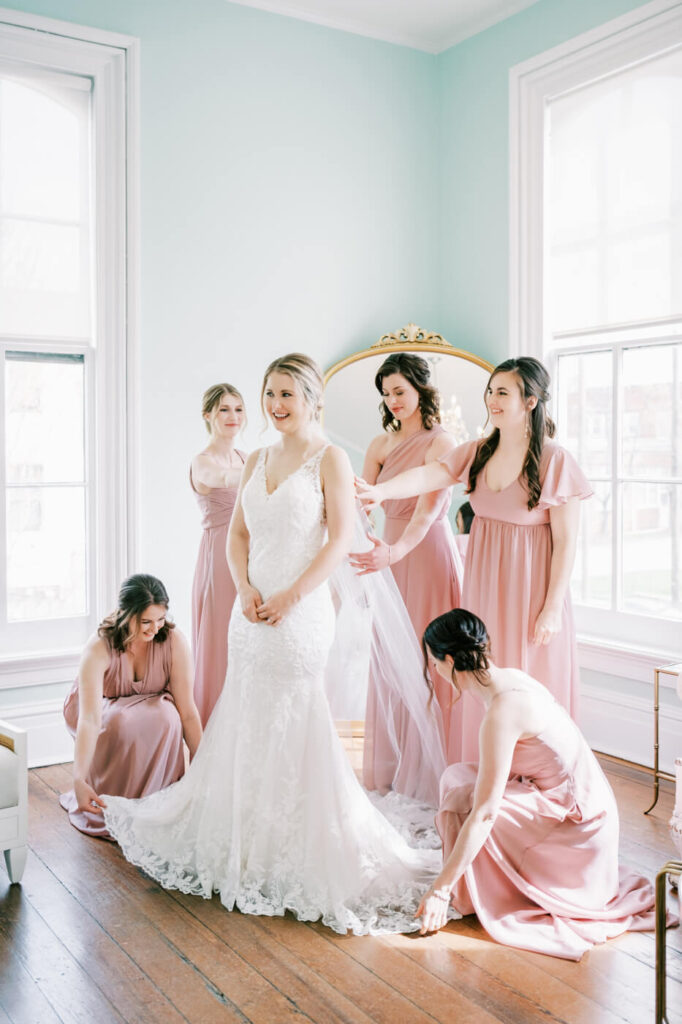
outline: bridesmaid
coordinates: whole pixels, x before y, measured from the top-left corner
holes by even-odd
[[[494,370],[487,385],[485,399],[493,430],[487,438],[458,446],[445,457],[371,487],[358,482],[359,497],[370,507],[384,501],[440,489],[456,482],[466,482],[474,515],[467,554],[461,604],[487,622],[493,641],[493,657],[496,663],[520,669],[542,682],[575,719],[579,684],[575,635],[568,584],[575,556],[580,500],[591,496],[591,488],[572,456],[552,440],[556,428],[546,412],[550,380],[544,365],[530,356],[504,361]],[[477,735],[482,716],[477,703],[467,696],[461,701],[464,735],[462,761],[477,757]]]
[[[117,610],[105,619],[87,643],[81,661],[78,677],[66,699],[63,712],[68,730],[75,737],[74,788],[60,797],[60,804],[68,812],[71,823],[85,834],[110,839],[102,817],[100,792],[135,798],[160,790],[181,777],[185,768],[183,735],[192,759],[203,733],[192,695],[191,657],[187,640],[167,617],[168,597],[164,585],[153,576],[139,574],[127,578],[121,586]]]
[[[190,482],[202,514],[202,536],[192,589],[192,638],[195,667],[194,696],[204,728],[223,688],[227,669],[227,635],[230,616],[236,596],[236,590],[226,560],[226,538],[236,500],[245,454],[234,446],[235,439],[245,424],[244,403],[238,390],[230,384],[220,383],[209,388],[202,398],[202,413],[211,439],[207,447],[193,459],[190,471]]]
[[[451,498],[450,481],[441,490],[424,494],[421,498],[386,502],[384,508],[386,519],[383,539],[369,535],[374,548],[368,552],[351,554],[350,559],[361,575],[390,566],[418,638],[433,618],[459,604],[463,567],[447,516]],[[455,448],[451,437],[440,424],[439,393],[430,382],[429,364],[420,355],[396,352],[386,359],[377,372],[375,384],[382,398],[380,407],[384,431],[370,443],[362,472],[368,483],[388,481],[405,470],[446,456]],[[365,728],[365,753],[364,778],[367,788],[387,788],[387,773],[392,779],[394,772],[392,746],[387,740],[380,699],[373,685],[369,692]],[[451,689],[436,676],[434,686],[444,723],[447,764],[461,759],[461,708],[452,704]]]
[[[541,684],[516,669],[500,668],[490,660],[490,644],[484,623],[465,609],[454,609],[430,623],[422,639],[425,654],[455,691],[473,696],[485,709],[476,764],[452,764],[441,778],[441,798],[436,823],[443,840],[444,866],[416,913],[423,915],[422,932],[437,930],[445,924],[450,903],[462,914],[475,913],[491,937],[504,944],[577,961],[593,945],[629,930],[654,930],[654,889],[647,879],[619,867],[619,819],[613,792],[589,746],[575,724]]]

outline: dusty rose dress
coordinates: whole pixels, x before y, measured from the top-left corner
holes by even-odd
[[[433,618],[459,605],[463,570],[462,560],[456,547],[447,514],[451,498],[451,488],[440,491],[438,514],[425,537],[412,551],[391,568],[414,628],[419,644],[425,628]],[[395,755],[387,733],[380,694],[374,680],[370,680],[366,715],[363,766],[363,778],[367,788],[387,789],[395,773]],[[446,431],[437,423],[431,430],[421,430],[394,448],[382,466],[377,482],[385,481],[410,468],[424,464],[426,452],[435,438]],[[437,676],[434,685],[444,724],[447,763],[461,759],[461,707],[452,704],[452,689]],[[386,518],[383,539],[389,544],[396,543],[408,524],[417,504],[417,498],[386,501],[383,506]],[[410,764],[419,762],[420,752],[417,737],[402,723],[398,731],[401,736],[401,776],[409,775]]]
[[[171,640],[149,642],[148,659],[143,680],[134,680],[129,658],[112,649],[110,662],[103,678],[102,723],[89,775],[87,780],[96,792],[135,798],[155,792],[178,780],[184,774],[184,751],[181,719],[168,688],[171,670]],[[84,833],[110,839],[101,815],[78,811],[74,790],[60,796],[60,804],[68,812],[71,823]],[[79,698],[76,680],[64,703],[64,717],[70,733],[75,737],[78,719]]]
[[[226,547],[227,532],[235,505],[238,486],[213,488],[208,495],[201,495],[194,487],[190,470],[190,482],[202,515],[202,535],[192,588],[192,642],[195,670],[194,698],[204,729],[222,690],[227,672],[227,639],[229,622],[236,595],[236,591],[227,562]],[[246,453],[236,450],[244,463]]]
[[[491,640],[493,661],[500,666],[519,668],[546,685],[554,697],[576,718],[579,686],[576,640],[569,592],[564,601],[561,630],[546,646],[537,646],[531,643],[535,622],[543,606],[549,583],[552,548],[550,509],[565,503],[570,497],[587,498],[593,491],[571,454],[554,442],[545,442],[541,459],[540,474],[542,489],[539,505],[528,511],[526,487],[518,479],[500,492],[491,491],[486,484],[485,469],[479,473],[474,492],[468,496],[475,513],[466,557],[462,606],[478,615],[486,625]],[[465,693],[461,700],[464,738],[461,760],[469,761],[478,758],[478,732],[483,712],[475,698]],[[467,442],[441,460],[448,468],[455,482],[466,482],[478,442]]]
[[[463,914],[475,913],[488,933],[502,944],[576,960],[591,946],[629,930],[654,930],[654,889],[647,879],[618,867],[619,819],[613,792],[588,744],[565,711],[557,705],[552,721],[536,738],[517,741],[510,775],[495,823],[485,844],[453,890],[453,904]],[[440,807],[436,820],[447,859],[471,807],[478,764],[449,765],[442,777]]]

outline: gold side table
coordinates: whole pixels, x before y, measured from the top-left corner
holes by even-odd
[[[649,814],[657,804],[659,797],[659,782],[661,778],[671,781],[675,781],[675,776],[668,772],[661,771],[659,767],[659,692],[661,675],[668,675],[674,677],[682,676],[682,663],[659,666],[654,669],[654,787],[654,798],[652,804],[644,813]]]
[[[655,931],[656,953],[656,987],[655,1020],[656,1024],[668,1024],[666,1005],[666,882],[668,875],[674,875],[678,877],[682,874],[682,861],[672,861],[665,864],[656,875],[655,894]]]

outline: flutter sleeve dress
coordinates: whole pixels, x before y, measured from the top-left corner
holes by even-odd
[[[231,612],[236,598],[236,589],[227,563],[226,550],[227,534],[237,498],[238,486],[212,488],[208,495],[201,494],[195,489],[190,470],[190,482],[202,516],[202,535],[192,587],[192,645],[195,669],[194,698],[204,729],[222,690],[226,677],[228,653],[228,630]],[[237,454],[245,461],[245,453],[237,450]]]
[[[535,737],[518,741],[513,755],[511,771],[495,822],[486,842],[454,888],[451,902],[461,914],[475,913],[486,931],[499,943],[578,961],[591,946],[629,930],[654,930],[654,890],[649,880],[619,866],[619,820],[614,794],[586,740],[564,710],[558,707],[548,727]],[[443,840],[444,859],[448,857],[471,809],[478,764],[450,764],[441,779],[440,808],[435,822]]]
[[[164,641],[149,643],[148,658],[143,680],[134,680],[130,660],[122,653],[112,649],[110,661],[103,678],[103,689],[101,727],[87,781],[97,793],[106,793],[132,798],[144,796],[162,789],[181,778],[185,770],[182,723],[169,689],[172,661],[171,640],[169,635]],[[88,835],[110,839],[101,814],[79,811],[74,791],[70,790],[60,796],[60,804],[68,813],[72,825]],[[79,709],[78,680],[67,695],[64,707],[64,716],[68,730],[75,739]]]
[[[403,558],[390,567],[420,644],[425,627],[434,618],[460,604],[463,564],[456,546],[447,515],[451,499],[451,488],[439,492],[437,516],[422,541]],[[363,776],[367,788],[384,790],[395,775],[395,751],[389,740],[384,706],[374,680],[370,680],[365,726]],[[424,464],[426,452],[436,437],[446,432],[437,423],[429,430],[424,429],[406,439],[389,453],[376,480],[382,482],[408,469]],[[452,689],[438,677],[433,682],[444,725],[446,761],[461,760],[461,709],[452,702]],[[412,517],[418,498],[385,501],[383,508],[386,516],[383,539],[388,544],[396,544]],[[409,774],[409,765],[420,759],[419,738],[399,723],[395,728],[402,739],[400,775]],[[415,682],[424,686],[425,700],[428,694],[422,679]]]
[[[549,584],[553,545],[549,511],[573,498],[585,499],[592,494],[590,485],[571,454],[553,441],[544,444],[540,466],[541,496],[537,506],[529,511],[527,490],[520,477],[498,493],[487,487],[485,468],[478,474],[474,491],[468,496],[475,513],[471,530],[465,565],[462,606],[483,620],[490,636],[493,662],[501,666],[519,668],[543,683],[575,719],[578,711],[579,678],[574,624],[569,591],[564,599],[561,629],[547,645],[534,645],[532,641],[535,623],[543,607]],[[462,761],[474,760],[478,755],[478,732],[482,718],[482,709],[475,699],[465,694],[460,701],[463,727]],[[478,442],[468,442],[440,460],[449,470],[454,482],[467,482]]]

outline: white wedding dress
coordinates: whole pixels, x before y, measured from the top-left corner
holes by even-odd
[[[196,754],[184,778],[168,788],[138,801],[106,795],[105,823],[128,859],[164,886],[209,898],[217,891],[225,907],[252,914],[280,915],[289,910],[301,920],[319,920],[338,932],[414,931],[420,924],[413,917],[422,894],[438,872],[442,857],[437,849],[414,848],[375,806],[357,781],[335,729],[324,689],[324,671],[335,628],[335,611],[327,584],[301,600],[277,627],[247,621],[236,603],[229,626],[229,667],[225,686]],[[320,451],[280,484],[272,494],[267,494],[264,449],[243,492],[243,510],[250,536],[249,579],[264,598],[290,585],[312,561],[326,539],[324,501],[320,484]],[[389,796],[388,813],[396,809]]]

